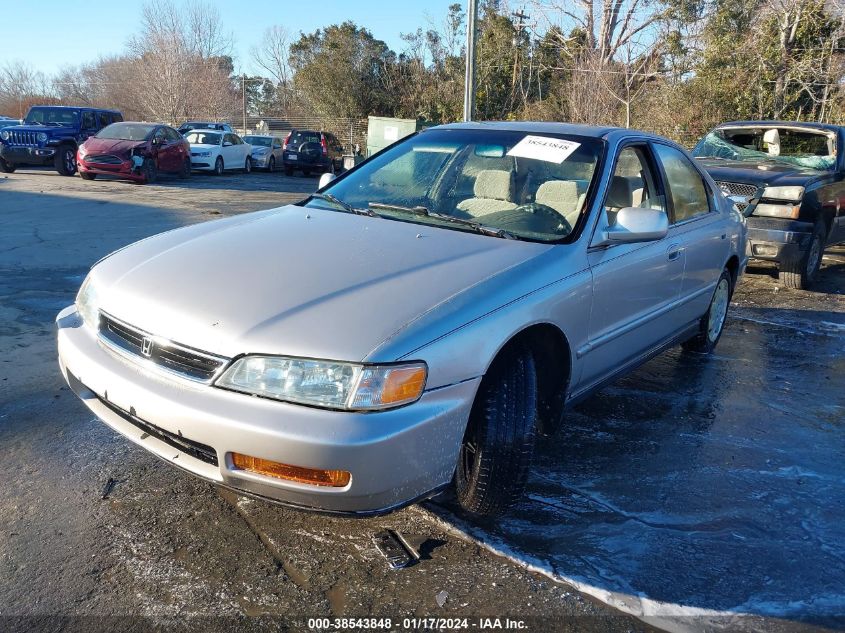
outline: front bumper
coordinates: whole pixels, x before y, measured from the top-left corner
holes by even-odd
[[[806,222],[773,218],[761,218],[750,216],[747,220],[747,243],[746,252],[749,257],[770,261],[782,262],[801,259],[808,249],[812,238],[813,224]]]
[[[269,160],[271,155],[266,155],[261,156],[251,155],[251,161],[254,168],[265,169],[269,166]]]
[[[121,178],[140,182],[144,180],[144,176],[138,170],[134,168],[131,161],[124,161],[119,164],[103,164],[87,162],[84,159],[80,160],[78,155],[77,163],[77,167],[80,172],[106,175],[110,175]]]
[[[59,363],[66,380],[91,411],[106,424],[159,457],[205,479],[251,495],[303,508],[339,513],[370,514],[387,512],[436,492],[451,480],[464,430],[479,379],[426,392],[417,403],[398,409],[373,413],[335,412],[252,397],[182,380],[144,368],[105,349],[71,306],[57,316]],[[233,468],[231,456],[233,452],[309,468],[347,470],[353,475],[346,488],[328,488],[279,480]],[[209,460],[195,450],[209,450],[217,459]]]
[[[50,147],[24,146],[17,146],[0,143],[0,158],[12,164],[26,164],[43,165],[52,163],[56,153],[56,148]]]

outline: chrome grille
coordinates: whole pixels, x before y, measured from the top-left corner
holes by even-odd
[[[99,327],[99,337],[108,347],[137,361],[153,365],[163,370],[197,382],[210,383],[226,365],[230,359],[202,351],[157,337],[145,331],[130,325],[108,314],[101,312]]]
[[[114,165],[118,165],[122,164],[121,159],[115,156],[111,155],[88,155],[83,158],[85,163],[105,164]]]
[[[750,201],[758,192],[758,187],[752,184],[718,181],[717,182],[722,192],[733,201],[741,212],[744,212],[749,205]]]
[[[11,145],[18,145],[33,146],[37,145],[37,132],[31,131],[20,131],[13,129],[9,130],[10,138],[9,140]]]

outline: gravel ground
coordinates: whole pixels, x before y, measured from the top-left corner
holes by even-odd
[[[827,253],[817,292],[779,290],[769,268],[754,269],[738,287],[726,333],[714,359],[693,358],[672,350],[577,407],[565,432],[541,445],[526,501],[501,521],[489,525],[465,523],[446,498],[375,519],[341,519],[297,512],[233,495],[167,466],[98,423],[65,386],[57,369],[53,318],[72,298],[91,264],[110,251],[147,236],[184,225],[297,201],[316,187],[316,180],[271,174],[196,175],[187,182],[165,179],[150,187],[112,181],[85,182],[46,171],[24,170],[0,179],[0,478],[0,630],[145,630],[155,625],[171,627],[193,617],[187,628],[309,630],[308,617],[391,617],[397,631],[403,617],[468,617],[470,628],[482,629],[480,617],[521,619],[531,631],[612,631],[740,629],[774,631],[823,630],[845,627],[845,509],[842,474],[845,348],[845,248]],[[372,544],[372,534],[387,526],[422,541],[423,560],[411,568],[391,572]],[[110,478],[115,482],[105,500],[102,491]]]

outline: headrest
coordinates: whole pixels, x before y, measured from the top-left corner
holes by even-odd
[[[634,184],[630,179],[620,176],[613,176],[606,198],[605,207],[619,209],[633,206],[633,198]]]
[[[535,202],[557,209],[561,206],[573,206],[577,203],[578,197],[578,184],[574,181],[550,180],[542,184],[538,189],[535,196]]]
[[[512,172],[503,170],[482,170],[479,171],[474,184],[474,196],[477,198],[493,199],[505,201],[511,201],[513,197],[513,183]]]

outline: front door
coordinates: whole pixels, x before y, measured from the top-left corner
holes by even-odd
[[[587,389],[624,368],[670,336],[678,326],[675,310],[683,279],[685,255],[675,230],[662,239],[650,242],[592,247],[588,254],[593,280],[593,305],[590,319],[587,344],[577,351],[583,366],[580,388]],[[647,144],[626,146],[619,152],[613,175],[605,197],[599,229],[612,225],[619,210],[626,207],[639,207],[655,209],[667,213],[664,193],[653,156]]]

